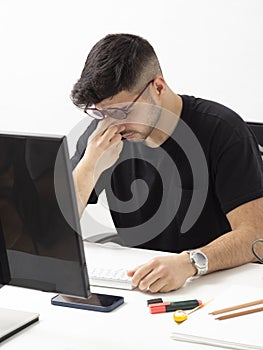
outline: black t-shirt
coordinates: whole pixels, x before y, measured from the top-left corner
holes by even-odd
[[[173,133],[160,147],[151,148],[142,143],[134,143],[124,140],[124,146],[119,158],[115,165],[102,174],[90,198],[88,203],[96,203],[98,195],[105,189],[106,194],[112,218],[119,235],[126,245],[144,248],[175,252],[201,247],[227,232],[231,230],[226,214],[233,209],[247,202],[263,196],[263,164],[255,137],[246,124],[236,113],[224,106],[214,102],[198,98],[183,95],[183,108],[179,122]],[[75,167],[83,155],[86,147],[88,138],[95,129],[98,122],[94,120],[79,140],[76,152],[72,159],[72,166]]]

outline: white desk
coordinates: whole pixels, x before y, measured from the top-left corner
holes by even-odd
[[[176,327],[180,327],[173,322],[173,312],[153,315],[148,312],[146,300],[157,296],[135,290],[131,291],[92,287],[92,291],[102,293],[120,295],[124,296],[125,304],[110,313],[105,313],[60,307],[51,305],[50,300],[54,294],[9,286],[4,286],[0,291],[0,307],[36,312],[40,313],[40,321],[0,344],[2,350],[34,349],[89,350],[112,349],[116,350],[153,349],[208,350],[217,348],[209,346],[177,342],[171,339],[171,333]],[[218,272],[193,280],[177,291],[172,292],[164,295],[182,299],[195,298],[205,301],[234,286],[240,290],[241,296],[245,287],[249,285],[262,294],[263,288],[263,266],[258,264],[248,264],[234,269]],[[123,251],[107,248],[99,254],[96,248],[92,245],[87,248],[87,264],[90,259],[106,259],[109,254],[115,263],[125,254],[127,258],[123,263],[132,268],[134,263],[149,259],[155,252],[127,249]],[[254,295],[249,300],[255,300]],[[260,317],[263,321],[263,312]],[[194,315],[198,316],[198,310]]]

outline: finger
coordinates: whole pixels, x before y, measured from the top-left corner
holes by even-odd
[[[107,118],[104,119],[100,121],[99,122],[96,129],[99,132],[103,132],[112,125],[114,125],[114,121]]]
[[[155,282],[148,286],[148,290],[152,293],[155,293],[163,291],[164,292],[167,285],[166,281],[164,280],[166,279],[160,278],[155,281]]]
[[[110,127],[105,130],[105,131],[101,133],[101,137],[102,135],[103,137],[111,139],[111,137],[115,135],[116,134],[121,134],[119,133],[125,130],[125,126],[123,125],[111,125]]]
[[[129,277],[133,277],[133,276],[136,271],[136,269],[132,269],[134,270],[129,270],[128,269],[127,274]]]
[[[115,141],[119,141],[123,138],[122,137],[120,133],[126,128],[123,126],[121,127],[113,126],[105,131],[95,134],[97,135],[92,134],[92,136],[89,140],[89,144],[91,142],[99,143],[97,144],[102,146],[104,145],[108,146],[109,143],[117,142]],[[114,137],[117,136],[116,138]]]
[[[143,266],[145,265],[143,263],[142,265],[138,265],[138,266],[132,269],[127,271],[127,274],[131,277],[134,275],[137,270]]]
[[[115,155],[119,157],[120,154],[123,148],[123,141],[119,140],[121,141],[115,141],[113,144],[111,141],[109,148],[111,148],[113,151]]]
[[[143,264],[141,265],[139,265],[136,267],[127,271],[127,275],[130,277],[133,277],[137,270],[141,268],[141,267],[145,265]],[[137,287],[137,282],[136,280],[132,280],[132,285],[135,287]]]
[[[166,293],[177,289],[177,288],[175,289],[174,287],[170,286],[167,284],[165,285],[161,288],[160,288],[158,292],[162,293]]]
[[[96,130],[101,135],[105,133],[105,131],[111,127],[117,126],[116,127],[124,126],[123,123],[118,122],[111,119],[105,118],[107,119],[104,119],[98,123]]]
[[[133,276],[132,280],[132,284],[136,287],[138,287],[142,280],[151,272],[152,272],[153,268],[150,264],[145,264],[137,268]],[[147,284],[146,289],[148,286]]]
[[[112,144],[110,145],[121,143],[119,142],[123,143],[122,139],[122,135],[118,133],[119,134],[114,134],[114,136],[108,141]]]
[[[103,122],[99,122],[97,125],[96,129],[93,132],[90,136],[89,139],[89,141],[93,139],[93,138],[97,136],[101,136],[103,133],[107,128],[105,125],[104,127],[101,123]]]
[[[151,286],[159,280],[160,280],[160,275],[155,271],[157,270],[152,270],[147,276],[142,279],[141,280],[139,284],[138,283],[138,288],[141,290],[150,290],[151,292]]]
[[[105,133],[108,128],[115,125],[113,121],[106,118],[107,119],[104,119],[98,123],[96,128],[92,134],[91,136],[92,138],[96,136],[101,136]]]

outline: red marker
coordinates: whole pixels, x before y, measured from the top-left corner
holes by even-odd
[[[162,313],[174,311],[179,310],[190,310],[202,304],[202,301],[195,299],[194,300],[190,300],[175,302],[169,302],[150,304],[149,307],[150,313],[154,314],[158,313]]]

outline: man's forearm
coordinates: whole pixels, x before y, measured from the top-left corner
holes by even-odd
[[[205,246],[199,249],[207,255],[208,259],[208,273],[219,270],[235,267],[255,260],[251,247],[252,243],[255,239],[260,237],[260,233],[256,234],[251,227],[247,229],[238,229],[231,231],[227,233]]]
[[[96,180],[94,176],[94,171],[91,170],[93,169],[88,169],[83,161],[80,161],[78,165],[76,167],[73,172],[73,176],[74,182],[77,201],[80,218],[85,208],[91,194],[96,182]]]
[[[107,118],[104,123],[102,122],[99,129],[95,131],[89,141],[84,155],[73,172],[73,175],[78,206],[79,215],[81,216],[88,201],[94,187],[96,183],[103,171],[111,167],[117,160],[123,147],[122,137],[121,133],[126,128],[122,125],[112,125],[108,123],[112,120]]]
[[[239,206],[228,213],[227,218],[231,226],[232,230],[213,241],[200,249],[208,256],[208,272],[234,267],[250,262],[256,261],[256,260],[252,252],[252,244],[254,240],[263,236],[263,198],[259,198]],[[263,253],[262,245],[258,252],[261,256]]]

